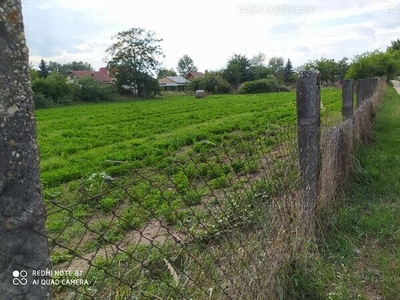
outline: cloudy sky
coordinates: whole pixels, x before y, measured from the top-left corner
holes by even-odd
[[[106,50],[112,43],[111,37],[117,33],[135,27],[141,27],[155,32],[157,37],[164,39],[161,43],[165,56],[162,64],[168,68],[175,68],[180,57],[188,53],[200,70],[216,70],[224,67],[229,57],[236,53],[245,55],[249,58],[261,52],[268,58],[278,56],[291,60],[295,68],[309,60],[317,59],[323,56],[338,60],[344,57],[351,58],[358,54],[376,49],[385,50],[392,40],[400,38],[400,0],[389,1],[381,0],[291,1],[206,0],[150,0],[144,1],[130,0],[22,0],[26,36],[32,63],[37,66],[41,58],[62,63],[66,63],[74,60],[88,62],[96,69],[105,65]]]

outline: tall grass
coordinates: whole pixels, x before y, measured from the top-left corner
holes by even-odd
[[[355,171],[348,183],[344,193],[336,200],[341,202],[334,210],[320,218],[320,238],[314,250],[304,260],[304,264],[292,273],[288,286],[290,295],[294,299],[397,299],[400,294],[400,217],[400,161],[398,152],[400,132],[400,97],[393,88],[387,88],[383,101],[377,113],[373,129],[372,142],[357,149],[355,157]]]

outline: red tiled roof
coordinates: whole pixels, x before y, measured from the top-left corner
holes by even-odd
[[[78,70],[70,70],[70,74],[71,73],[77,77],[79,78],[88,77],[92,77],[98,81],[106,83],[107,82],[112,82],[112,79],[101,71],[96,71]]]
[[[204,73],[195,71],[190,71],[186,76],[192,75],[195,79],[195,77],[200,77],[204,76]]]

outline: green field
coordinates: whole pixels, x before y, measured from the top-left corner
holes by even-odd
[[[202,260],[214,275],[210,277],[193,261],[193,278],[203,283],[217,285],[220,271],[214,265],[213,255],[209,256],[204,247],[209,241],[235,227],[246,238],[246,230],[268,223],[268,206],[265,201],[292,188],[298,175],[291,164],[297,160],[295,137],[296,112],[294,92],[253,95],[216,95],[201,99],[188,96],[174,96],[145,100],[133,100],[36,110],[44,198],[47,210],[47,228],[52,249],[51,253],[53,264],[61,267],[75,257],[90,256],[95,267],[87,275],[91,282],[103,277],[104,283],[90,288],[102,290],[113,290],[116,282],[112,279],[127,271],[132,285],[141,282],[137,289],[149,295],[161,295],[166,298],[181,295],[170,287],[175,285],[165,268],[163,258],[174,258],[175,265],[192,260],[168,241],[160,248],[137,241],[126,242],[126,237],[138,232],[156,220],[162,222],[186,242],[184,249],[202,256]],[[341,89],[322,89],[322,122],[328,125],[341,121]],[[125,255],[107,258],[96,252],[109,245],[119,245],[126,243]],[[189,295],[203,292],[201,288],[184,286],[183,291]],[[146,259],[152,263],[148,268],[139,268],[138,263],[149,253],[153,253]],[[235,251],[233,244],[238,235],[227,245]],[[149,277],[146,272],[153,272],[161,276]]]
[[[41,162],[42,182],[45,188],[56,187],[68,182],[88,177],[95,172],[105,172],[112,176],[126,175],[130,170],[145,167],[165,168],[184,146],[196,149],[205,141],[220,144],[235,137],[263,134],[270,127],[295,125],[295,92],[255,95],[214,95],[201,100],[188,96],[167,97],[159,99],[127,101],[36,110],[38,137]],[[323,121],[331,122],[340,119],[340,104],[341,90],[326,89],[322,91],[323,107]]]

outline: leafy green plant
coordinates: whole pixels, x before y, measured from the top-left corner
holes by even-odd
[[[255,94],[260,93],[277,92],[279,89],[279,84],[277,79],[272,75],[268,75],[265,79],[260,79],[252,81],[245,82],[238,90],[238,93],[243,94]]]

